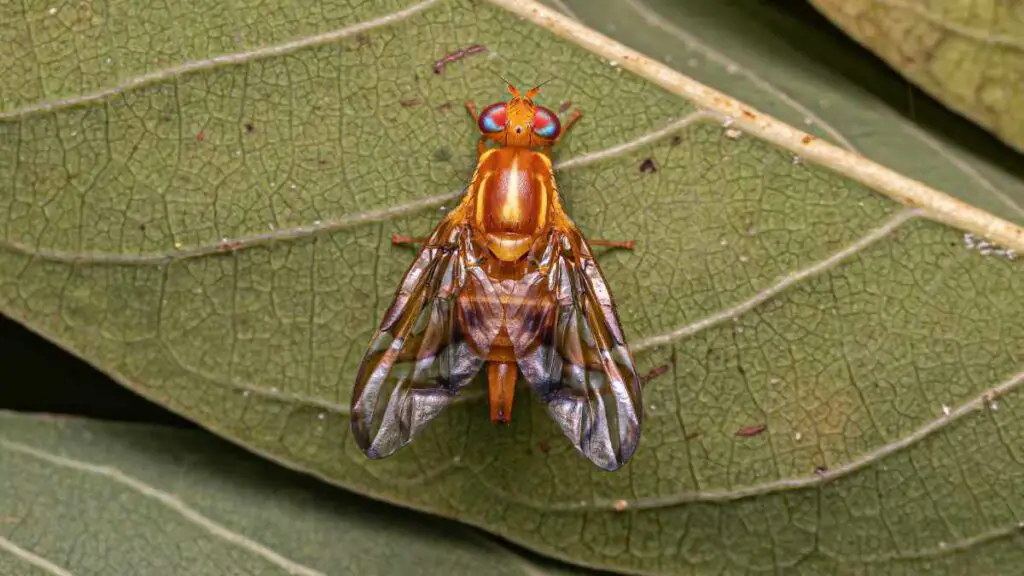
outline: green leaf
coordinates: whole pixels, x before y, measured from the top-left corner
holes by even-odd
[[[908,87],[906,82],[839,35],[809,7],[809,16],[793,6],[794,2],[751,2],[743,0],[690,1],[668,0],[562,0],[551,4],[587,25],[691,77],[830,142],[866,156],[905,175],[943,190],[966,202],[1020,224],[1024,224],[1024,169],[1020,154],[1002,145],[961,117]],[[864,5],[856,2],[836,2],[841,6]]]
[[[222,576],[228,574],[289,574],[306,576],[328,574],[568,574],[567,570],[529,559],[467,527],[377,503],[323,485],[248,454],[203,432],[46,416],[33,416],[0,411],[0,544],[0,573],[7,575],[178,574]]]
[[[1024,92],[1020,88],[1024,78],[1024,16],[1018,3],[1010,2],[981,5],[970,0],[911,1],[871,0],[859,3],[837,0],[812,0],[812,4],[850,35],[870,49],[904,76],[953,109],[988,129],[1017,150],[1024,151]]]
[[[1022,519],[1019,386],[1024,379],[1024,277],[1011,249],[1024,248],[1021,228],[791,128],[527,2],[451,0],[409,3],[401,13],[377,3],[305,15],[284,1],[228,11],[212,5],[197,23],[175,14],[156,15],[142,44],[135,4],[95,25],[85,22],[74,51],[28,65],[0,118],[0,311],[60,344],[138,392],[271,459],[373,497],[477,525],[537,551],[583,565],[640,573],[739,573],[789,569],[808,573],[1001,571],[1024,560],[1016,535]],[[568,211],[590,238],[637,239],[637,250],[598,255],[642,371],[670,366],[645,388],[646,419],[639,453],[626,469],[608,475],[581,458],[524,389],[509,427],[491,426],[482,394],[469,395],[393,458],[370,462],[348,437],[348,403],[355,372],[367,342],[413,254],[387,242],[392,233],[423,235],[442,217],[437,207],[455,198],[473,170],[474,132],[459,103],[505,98],[497,73],[522,84],[554,77],[541,96],[550,107],[571,100],[585,116],[556,153],[559,185]],[[8,37],[31,31],[40,51],[53,49],[70,24],[50,24],[57,11],[2,25]],[[489,49],[432,72],[434,60],[473,43]],[[98,85],[91,70],[109,57],[119,67]],[[888,152],[920,157],[924,148],[895,145]],[[986,232],[1002,246],[965,235]],[[853,117],[858,103],[841,101]]]

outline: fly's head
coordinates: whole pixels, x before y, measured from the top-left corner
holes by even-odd
[[[550,147],[557,138],[561,130],[561,124],[556,114],[549,109],[534,103],[533,98],[540,92],[540,85],[532,88],[524,95],[509,83],[507,88],[513,97],[507,102],[501,102],[489,105],[481,113],[478,120],[478,127],[485,137],[503,146],[532,148],[537,147]]]

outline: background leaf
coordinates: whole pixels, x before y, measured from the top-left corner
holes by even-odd
[[[1024,81],[1024,4],[1014,1],[980,4],[968,0],[910,1],[874,0],[851,2],[839,0],[811,0],[813,4],[846,32],[872,50],[910,80],[952,108],[984,126],[1015,148],[1024,151],[1024,92],[1020,87]]]
[[[570,570],[525,557],[467,527],[378,504],[323,485],[248,454],[205,433],[142,425],[112,424],[73,418],[22,415],[0,411],[0,515],[0,572],[6,575],[42,574],[55,575],[178,574],[222,576],[230,574],[400,574],[572,574]],[[430,521],[431,530],[423,530],[424,521]]]
[[[128,64],[103,85],[75,89],[76,68],[65,65],[63,82],[8,105],[0,128],[0,208],[6,231],[0,246],[0,310],[84,358],[134,390],[261,454],[376,498],[460,519],[569,562],[646,573],[767,571],[790,568],[808,573],[993,571],[1020,562],[1017,436],[1024,284],[1012,254],[927,220],[861,185],[713,121],[690,103],[487,3],[421,2],[394,18],[373,3],[326,23],[282,7],[232,11],[218,27],[242,45],[216,60],[217,46],[161,33],[173,58],[159,65],[118,52],[119,17],[66,58],[109,51]],[[640,452],[627,469],[604,474],[577,456],[535,403],[524,392],[510,427],[491,427],[479,394],[451,410],[410,447],[386,461],[368,462],[348,438],[347,405],[352,379],[367,340],[412,254],[388,245],[390,233],[424,234],[441,216],[435,207],[453,198],[472,170],[472,129],[458,103],[504,98],[494,71],[521,83],[556,75],[543,94],[549,106],[572,100],[586,117],[558,152],[559,181],[568,210],[590,237],[637,238],[638,251],[599,256],[643,371],[668,363],[669,371],[646,387],[647,419]],[[475,42],[489,51],[433,73],[433,60]],[[292,33],[247,43],[249,16]],[[41,59],[39,78],[58,78],[55,59]],[[355,22],[372,24],[326,35],[325,31]],[[27,17],[41,27],[49,14]],[[657,171],[638,169],[650,159]]]

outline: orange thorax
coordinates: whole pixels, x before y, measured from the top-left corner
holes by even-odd
[[[487,246],[501,261],[514,261],[527,252],[535,236],[544,230],[548,223],[548,213],[554,188],[550,160],[542,154],[526,148],[509,147],[486,151],[480,158],[476,174],[470,189],[475,205],[474,227],[485,237]]]

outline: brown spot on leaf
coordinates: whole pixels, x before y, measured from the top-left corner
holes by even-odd
[[[658,171],[653,158],[646,158],[640,163],[639,169],[641,173],[653,173]]]
[[[810,135],[806,135],[802,137],[801,142],[806,145],[811,143],[815,138]]]
[[[766,430],[767,426],[766,424],[758,424],[756,425],[750,426],[742,428],[736,432],[736,436],[745,437],[749,437],[758,436]]]
[[[195,135],[195,141],[198,142],[203,142],[205,139],[205,131],[201,131]]]
[[[437,60],[433,64],[433,70],[435,74],[442,74],[448,65],[474,54],[482,53],[488,51],[485,46],[479,44],[475,44],[465,48],[457,50],[448,54]]]
[[[673,146],[677,146],[681,144],[682,142],[682,137],[678,135],[674,135],[669,143]]]
[[[666,364],[656,367],[649,372],[640,379],[641,384],[645,384],[663,374],[668,371],[669,365]]]
[[[559,112],[562,113],[566,112],[573,104],[572,100],[567,100],[560,103],[559,108]]]
[[[255,127],[253,123],[249,122],[246,122],[243,126],[246,132],[247,133],[251,133],[255,131]]]
[[[452,157],[452,153],[451,149],[446,146],[442,146],[434,150],[432,156],[435,161],[444,162],[449,161]]]
[[[743,116],[749,119],[756,119],[756,115],[750,111],[745,109],[742,112]]]
[[[540,451],[545,454],[549,453],[551,448],[550,444],[548,440],[543,440],[539,442],[537,446]]]
[[[399,100],[399,104],[404,108],[408,108],[422,104],[422,100],[418,98],[411,98]]]

